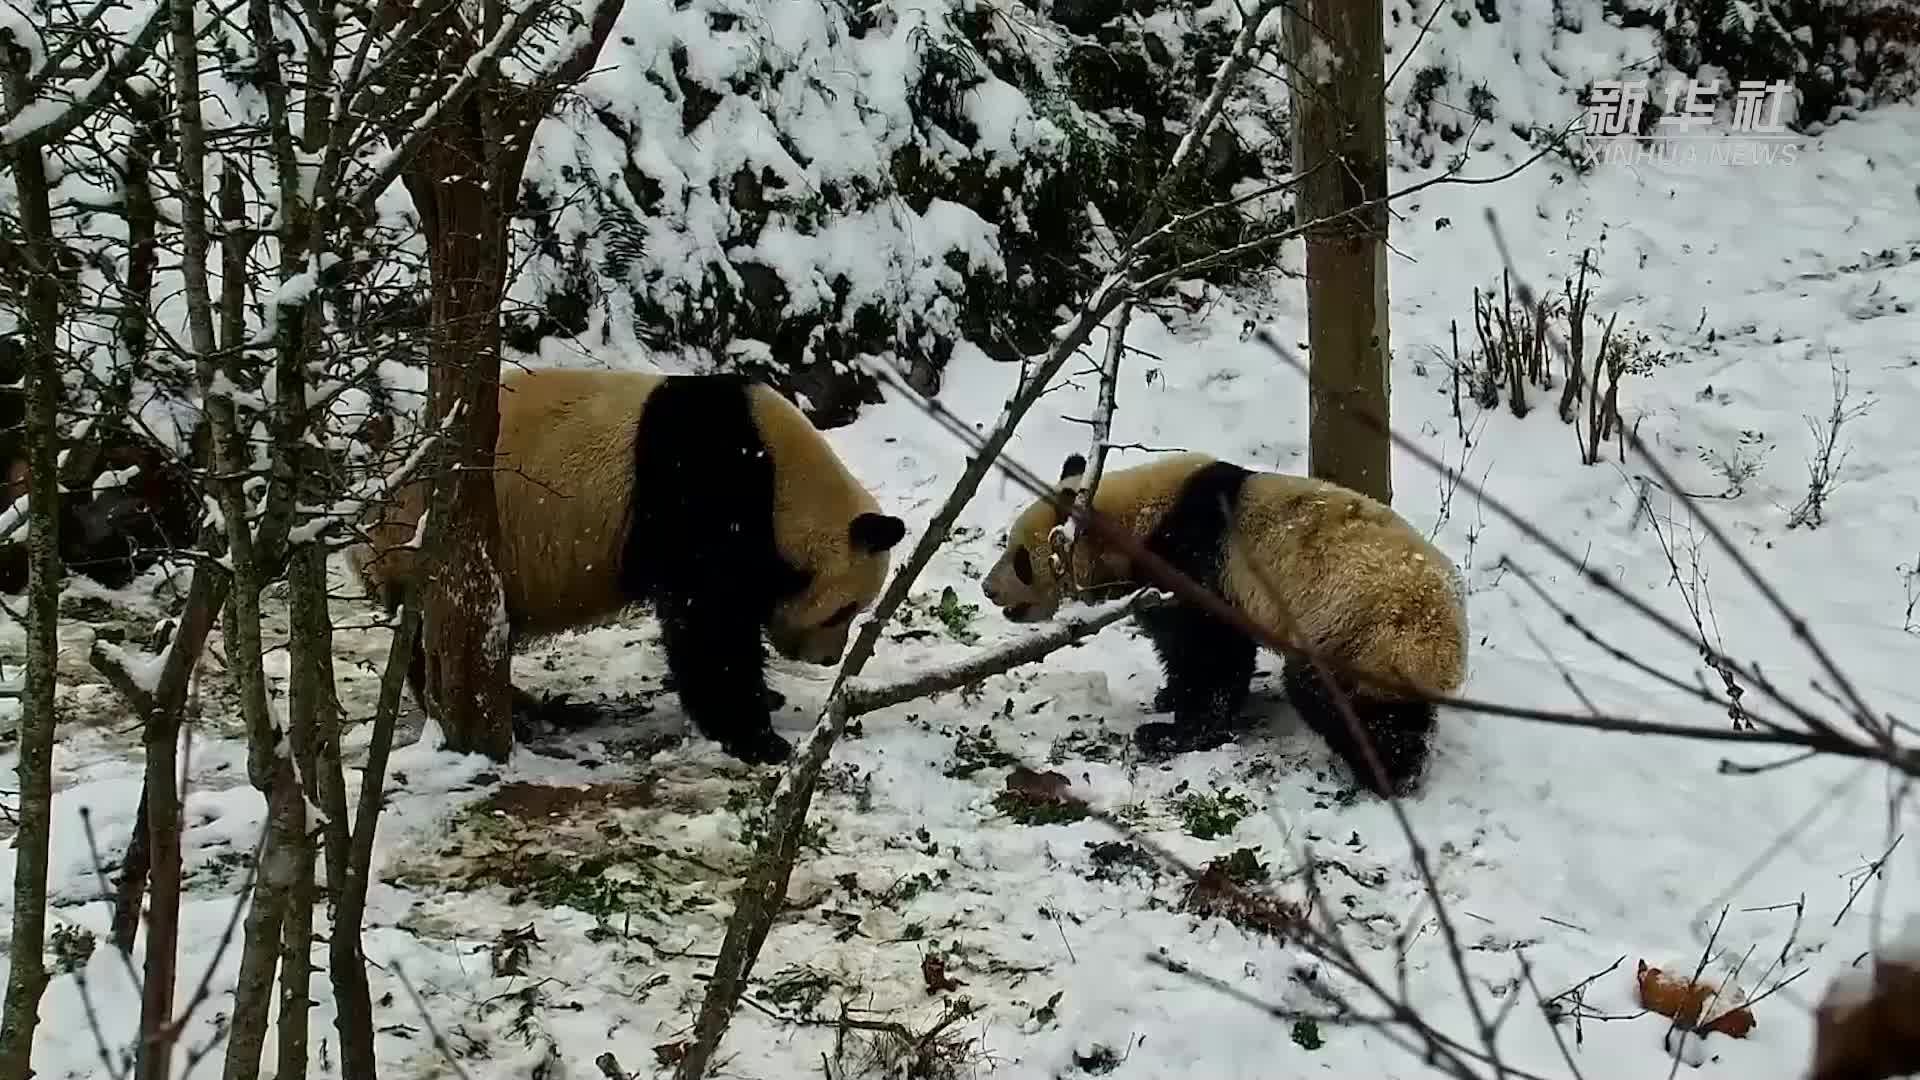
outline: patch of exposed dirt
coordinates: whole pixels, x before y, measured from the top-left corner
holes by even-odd
[[[461,892],[499,887],[507,904],[572,909],[604,920],[617,917],[624,927],[653,920],[666,922],[710,905],[736,873],[743,851],[734,839],[687,828],[689,819],[713,813],[732,784],[710,775],[695,777],[670,769],[658,773],[571,786],[512,780],[457,810],[442,828],[419,834],[388,866],[387,880],[404,887],[433,887]]]
[[[648,777],[636,782],[612,782],[591,784],[583,787],[563,787],[515,781],[505,784],[493,795],[476,806],[475,813],[503,813],[522,822],[532,822],[555,818],[571,819],[590,813],[595,817],[607,811],[653,806],[657,804],[654,778]]]

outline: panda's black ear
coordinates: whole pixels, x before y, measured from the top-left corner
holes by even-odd
[[[1081,454],[1075,453],[1068,456],[1063,464],[1059,480],[1062,485],[1080,478],[1085,474],[1087,467],[1086,458]]]
[[[852,521],[849,533],[850,541],[857,549],[876,554],[890,550],[904,538],[906,531],[904,520],[893,516],[870,512],[859,515]]]

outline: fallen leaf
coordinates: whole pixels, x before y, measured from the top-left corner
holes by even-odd
[[[1637,964],[1637,984],[1642,1007],[1673,1019],[1681,1027],[1700,1033],[1719,1033],[1734,1038],[1746,1038],[1757,1022],[1751,1011],[1742,1004],[1716,997],[1720,992],[1719,985],[1705,980],[1695,981],[1682,976],[1671,976],[1641,960]],[[1701,1024],[1702,1012],[1710,1006],[1724,1010]]]
[[[937,994],[955,990],[966,984],[962,981],[953,978],[947,974],[945,958],[939,954],[932,953],[923,958],[921,967],[924,983],[929,994]]]
[[[497,977],[526,975],[531,948],[542,942],[532,923],[522,928],[503,931],[489,949],[492,973]]]
[[[1182,902],[1180,910],[1206,918],[1221,918],[1247,929],[1284,938],[1290,929],[1299,928],[1305,917],[1305,911],[1296,903],[1271,897],[1244,887],[1232,878],[1227,860],[1217,858],[1195,878]]]
[[[1064,802],[1071,782],[1068,777],[1056,771],[1038,772],[1023,766],[1016,766],[1009,774],[1005,783],[1006,790],[1037,802]]]
[[[688,1042],[680,1041],[661,1043],[653,1047],[656,1058],[662,1066],[670,1066],[678,1064],[685,1056],[689,1048]]]

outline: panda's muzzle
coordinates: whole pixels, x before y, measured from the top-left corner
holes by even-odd
[[[837,666],[844,652],[846,641],[844,633],[838,636],[801,633],[796,634],[773,631],[768,634],[770,642],[781,657],[790,661],[823,666]]]
[[[1021,602],[1011,604],[1002,608],[1002,615],[1010,621],[1017,623],[1023,623],[1044,621],[1044,617],[1036,613],[1034,604]]]

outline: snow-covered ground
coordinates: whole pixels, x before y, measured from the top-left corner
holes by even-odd
[[[1458,438],[1443,360],[1453,321],[1470,345],[1472,288],[1498,285],[1501,262],[1482,212],[1494,206],[1517,272],[1555,291],[1583,247],[1597,249],[1596,311],[1648,336],[1659,362],[1621,382],[1622,413],[1690,491],[1713,496],[1697,504],[1784,595],[1877,708],[1912,718],[1920,700],[1904,676],[1920,658],[1920,440],[1920,200],[1920,108],[1893,106],[1804,142],[1792,166],[1604,165],[1583,179],[1548,161],[1496,186],[1436,186],[1398,208],[1393,269],[1394,426],[1486,487],[1485,501],[1398,453],[1394,506],[1461,562],[1472,584],[1473,698],[1546,707],[1594,709],[1722,730],[1728,719],[1608,657],[1537,599],[1505,559],[1532,574],[1597,637],[1684,678],[1699,658],[1530,542],[1490,506],[1498,499],[1661,612],[1689,618],[1659,538],[1639,504],[1643,463],[1581,465],[1573,432],[1538,394],[1527,418],[1464,403],[1472,450]],[[1309,956],[1220,919],[1182,913],[1183,882],[1134,863],[1101,823],[1021,824],[994,805],[1014,762],[1060,771],[1083,794],[1197,864],[1248,847],[1290,893],[1309,847],[1353,949],[1392,986],[1403,951],[1406,993],[1434,1024],[1474,1046],[1472,1018],[1402,835],[1383,803],[1349,796],[1340,770],[1273,692],[1255,702],[1271,722],[1234,744],[1160,765],[1133,764],[1126,743],[1158,684],[1149,648],[1125,626],[982,688],[872,714],[837,752],[808,850],[720,1060],[725,1076],[852,1075],[862,1056],[830,1024],[843,1010],[924,1031],[961,995],[979,1010],[952,1027],[964,1068],[1001,1076],[1422,1076],[1424,1067],[1387,1030],[1319,1024],[1316,1036],[1196,979],[1293,1010],[1316,1008]],[[1808,1058],[1810,999],[1915,907],[1910,845],[1851,903],[1860,875],[1907,827],[1881,770],[1821,760],[1742,777],[1720,773],[1721,747],[1446,714],[1426,787],[1405,805],[1458,927],[1483,1008],[1510,1012],[1499,1045],[1508,1064],[1542,1076],[1572,1075],[1521,974],[1521,952],[1548,997],[1606,969],[1559,1031],[1586,1078],[1664,1076],[1664,1018],[1635,1015],[1635,963],[1691,970],[1723,908],[1716,963],[1747,962],[1743,982],[1808,973],[1758,1006],[1751,1037],[1708,1039],[1706,1068],[1726,1077],[1793,1077]],[[436,1030],[473,1078],[520,1076],[549,1056],[582,1077],[609,1051],[627,1072],[650,1075],[687,1031],[770,780],[679,732],[652,624],[641,620],[547,642],[516,659],[516,678],[532,690],[623,697],[639,720],[546,740],[501,767],[415,745],[395,753],[366,934],[387,1076],[449,1075]],[[1248,324],[1304,342],[1304,294],[1297,281],[1267,298],[1201,296],[1180,325],[1136,316],[1121,387],[1116,443],[1203,450],[1253,467],[1305,470],[1303,378],[1248,336]],[[80,810],[104,859],[124,847],[138,790],[138,769],[106,688],[79,686],[57,751],[55,923],[106,935],[108,910]],[[262,816],[233,726],[214,699],[192,745],[181,1000],[214,963]],[[977,583],[1026,494],[996,478],[985,486],[866,674],[886,680],[1019,635],[984,603]],[[964,465],[964,447],[898,400],[831,436],[886,505],[922,528]],[[101,1075],[95,1030],[117,1048],[131,1039],[139,993],[105,944],[48,990],[37,1058],[42,1077]],[[1702,543],[1696,556],[1723,644],[1799,699],[1818,704],[1820,671],[1726,552]],[[1814,447],[1805,419],[1830,410],[1832,363],[1847,367],[1852,401],[1874,404],[1843,428],[1849,456],[1819,529],[1787,529]],[[1085,443],[1092,379],[1047,397],[1010,452],[1044,476]],[[964,417],[991,424],[1017,373],[961,346],[941,399]],[[386,642],[363,607],[339,606],[342,693],[365,716]],[[776,666],[789,734],[803,733],[826,692],[828,672]],[[1688,581],[1704,527],[1657,487],[1647,495]],[[236,974],[237,946],[221,952],[187,1048],[214,1037]],[[313,980],[315,1075],[338,1074],[325,975]],[[88,632],[70,627],[62,667],[82,680]],[[935,996],[923,961],[936,954],[960,988]],[[0,853],[0,897],[11,897],[12,856]],[[1465,172],[1499,172],[1497,152]]]

